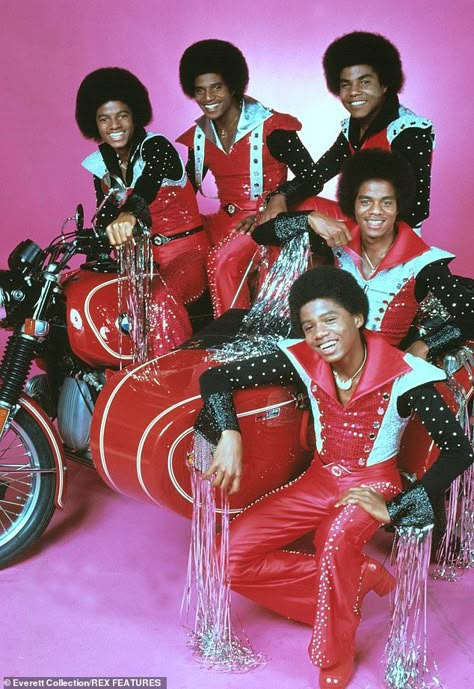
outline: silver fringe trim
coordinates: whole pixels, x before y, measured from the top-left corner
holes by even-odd
[[[259,295],[248,313],[244,318],[238,332],[233,340],[215,349],[211,354],[211,359],[223,363],[233,361],[245,360],[252,357],[272,353],[275,349],[278,341],[285,338],[290,334],[291,328],[289,317],[288,295],[292,284],[300,275],[308,269],[311,255],[308,232],[304,232],[302,236],[296,237],[283,247],[279,256],[268,272],[262,285]]]
[[[153,261],[150,233],[144,231],[139,237],[122,245],[118,251],[119,265],[118,296],[119,313],[127,313],[129,318],[133,363],[140,363],[146,361],[148,354],[148,310],[152,295]]]
[[[432,525],[423,529],[409,528],[397,529],[397,535],[394,543],[392,555],[396,566],[397,583],[392,602],[392,615],[390,632],[384,655],[386,684],[389,689],[446,689],[437,676],[437,669],[434,663],[431,670],[427,650],[427,622],[426,618],[427,604],[427,583],[432,537]]]
[[[464,572],[474,566],[474,466],[471,466],[451,484],[446,509],[446,528],[436,554],[437,566],[432,576],[436,579],[441,579],[452,582],[458,580]],[[444,357],[443,366],[448,376],[447,383],[454,395],[458,409],[456,417],[472,444],[473,440],[473,431],[468,407],[469,399],[469,393],[459,384],[454,376],[455,372],[462,366],[466,367],[472,381],[474,358],[470,349],[464,347],[454,353]]]
[[[189,634],[189,645],[192,650],[194,658],[206,668],[229,672],[246,672],[261,666],[266,662],[265,657],[254,652],[242,627],[240,635],[235,632],[231,612],[231,595],[229,569],[229,503],[227,493],[220,491],[221,505],[221,519],[220,548],[217,541],[217,513],[214,489],[209,480],[203,479],[202,474],[211,465],[214,446],[207,442],[200,434],[196,432],[193,451],[188,459],[191,469],[191,481],[193,497],[193,511],[190,549],[188,561],[187,580],[181,608],[181,613]],[[190,624],[189,619],[194,608],[194,621]]]

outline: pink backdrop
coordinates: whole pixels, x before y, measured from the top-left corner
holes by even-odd
[[[338,134],[338,123],[345,113],[338,101],[327,93],[322,75],[321,55],[334,37],[355,29],[379,31],[395,42],[402,53],[407,79],[401,102],[436,122],[437,140],[433,174],[431,219],[424,226],[425,239],[456,254],[455,271],[472,275],[472,239],[468,239],[472,182],[472,156],[469,67],[472,62],[472,2],[468,1],[367,0],[361,4],[350,0],[301,0],[293,3],[281,0],[202,1],[126,0],[29,0],[25,3],[4,3],[1,20],[1,65],[3,178],[1,186],[2,262],[16,243],[27,236],[43,244],[59,231],[62,219],[82,200],[89,218],[95,207],[90,179],[79,163],[93,148],[93,143],[83,140],[74,122],[75,91],[84,75],[97,67],[115,65],[128,67],[148,85],[156,114],[152,128],[174,140],[198,115],[197,107],[183,96],[176,77],[179,57],[188,44],[203,38],[216,37],[236,42],[248,59],[251,75],[249,92],[267,105],[297,115],[304,125],[302,137],[314,157],[318,157]],[[467,88],[469,96],[456,107],[456,100]]]

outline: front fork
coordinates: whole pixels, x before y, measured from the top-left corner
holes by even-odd
[[[11,335],[8,341],[0,366],[0,437],[9,419],[17,405],[19,399],[29,374],[34,357],[35,359],[36,338],[22,332],[18,332]]]
[[[17,408],[19,398],[23,390],[31,369],[32,363],[36,355],[38,340],[48,334],[49,324],[44,321],[32,319],[26,319],[22,329],[14,333],[9,337],[0,366],[0,438],[9,421]]]
[[[36,354],[38,335],[25,333],[25,329],[32,329],[32,324],[27,321],[21,332],[13,333],[8,340],[0,366],[0,439],[8,426],[8,423],[20,407],[34,419],[44,433],[45,437],[51,448],[56,466],[55,472],[57,476],[55,496],[55,503],[57,507],[63,507],[66,489],[66,470],[64,454],[61,440],[49,418],[34,400],[23,394],[23,390]],[[35,325],[38,329],[38,321]]]
[[[36,304],[32,318],[26,318],[21,328],[12,334],[8,340],[0,366],[0,439],[10,419],[18,407],[18,401],[23,390],[36,354],[38,341],[48,335],[49,329],[49,323],[41,318],[46,313],[57,284],[57,268],[56,264],[51,264],[43,273],[43,286]]]

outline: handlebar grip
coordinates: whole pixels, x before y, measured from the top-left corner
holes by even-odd
[[[76,239],[83,241],[89,245],[92,243],[96,244],[100,246],[104,246],[110,247],[109,241],[105,229],[97,228],[84,228],[76,231]]]

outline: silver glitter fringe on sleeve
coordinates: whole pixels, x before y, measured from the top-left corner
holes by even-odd
[[[284,246],[278,258],[268,272],[255,302],[243,320],[240,329],[233,340],[216,349],[212,353],[212,357],[215,361],[224,362],[243,360],[256,356],[270,353],[274,351],[279,340],[288,337],[291,329],[289,314],[288,296],[291,286],[298,276],[308,269],[310,260],[310,249],[308,232],[304,232],[301,236],[296,237]]]
[[[444,689],[443,685],[436,675],[437,671],[436,665],[429,660],[427,648],[426,600],[428,573],[431,552],[432,526],[422,528],[403,527],[397,530],[392,556],[395,561],[397,584],[393,595],[391,625],[388,639],[384,654],[386,686],[390,689]]]
[[[129,241],[118,250],[119,264],[118,297],[119,313],[128,313],[132,349],[133,363],[140,363],[146,361],[148,354],[148,311],[152,293],[153,263],[150,233],[144,232],[133,241]]]
[[[215,446],[206,441],[199,433],[195,433],[193,450],[188,459],[190,468],[193,499],[193,509],[191,539],[188,563],[187,580],[181,610],[184,623],[189,633],[189,645],[195,658],[206,668],[230,672],[245,672],[265,664],[265,657],[254,652],[243,629],[237,634],[231,608],[231,595],[229,571],[229,503],[227,493],[220,491],[220,539],[217,535],[217,514],[215,490],[210,481],[201,476],[212,463],[212,456]]]
[[[437,566],[433,575],[435,579],[443,579],[447,581],[456,581],[468,569],[472,568],[474,564],[474,466],[472,465],[463,474],[455,479],[450,487],[446,510],[446,528],[436,554]],[[448,376],[447,382],[455,397],[458,408],[457,417],[467,436],[473,444],[473,431],[468,407],[469,393],[455,379],[454,374],[461,366],[465,366],[468,370],[472,381],[472,367],[473,361],[472,352],[466,347],[444,358],[444,368]]]

